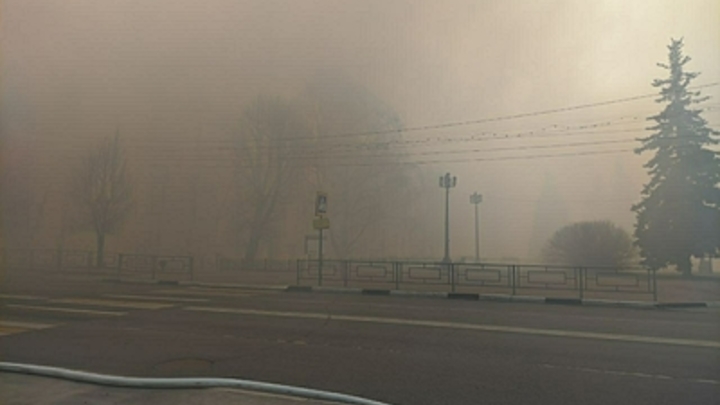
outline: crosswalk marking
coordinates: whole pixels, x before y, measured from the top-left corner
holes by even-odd
[[[119,316],[126,315],[126,312],[110,311],[95,310],[74,308],[60,307],[53,307],[30,305],[13,304],[9,304],[5,307],[11,308],[15,308],[19,309],[40,311],[59,312],[78,314],[98,315],[107,316]]]
[[[126,299],[135,299],[157,301],[164,301],[187,302],[205,302],[209,301],[208,299],[196,298],[174,297],[162,297],[139,295],[132,295],[110,294],[106,294],[105,297],[113,298]]]
[[[153,302],[127,301],[83,298],[67,298],[65,299],[56,299],[49,301],[51,302],[61,304],[74,304],[95,306],[140,309],[154,310],[174,307],[172,304],[168,304]]]
[[[39,330],[54,327],[58,324],[48,324],[32,323],[24,322],[4,321],[0,321],[0,336],[5,336],[29,331],[34,330]]]
[[[22,295],[4,294],[0,294],[0,299],[22,300],[42,300],[45,298],[41,297],[28,295]]]

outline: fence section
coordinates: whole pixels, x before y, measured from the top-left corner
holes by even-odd
[[[94,263],[93,260],[94,256],[93,252],[80,250],[29,249],[6,249],[0,251],[0,255],[3,265],[9,268],[32,269],[76,269],[93,267]]]
[[[219,271],[252,271],[275,272],[290,272],[294,271],[294,260],[261,259],[249,260],[235,259],[218,255],[212,260],[206,260],[210,257],[202,257],[203,268],[213,268]]]
[[[128,254],[105,253],[102,268],[115,270],[120,277],[142,277],[155,279],[194,280],[196,267],[207,277],[215,275],[217,280],[244,278],[257,283],[292,283],[293,273],[297,285],[324,285],[350,287],[382,287],[397,290],[409,288],[468,292],[498,292],[513,295],[544,291],[556,295],[581,298],[615,295],[647,294],[657,301],[657,283],[655,271],[642,268],[577,267],[565,266],[496,264],[488,263],[449,263],[432,261],[348,260],[283,260],[264,259],[248,261],[218,256],[198,256]],[[53,270],[76,269],[95,269],[95,252],[79,250],[26,249],[0,249],[0,262],[7,268]]]
[[[414,286],[437,286],[437,290],[488,292],[499,292],[515,295],[540,290],[556,295],[583,298],[588,294],[599,295],[622,294],[641,294],[652,295],[653,300],[657,300],[656,272],[647,269],[635,268],[613,268],[536,265],[519,265],[476,263],[456,263],[408,261],[324,260],[321,265],[318,260],[297,260],[296,265],[296,284],[301,285],[341,285],[345,287],[361,287],[379,285],[398,290]]]
[[[185,278],[191,280],[194,278],[194,258],[191,256],[166,256],[152,255],[130,254],[120,254],[118,257],[118,275],[123,276],[149,276],[153,279],[159,279],[170,278],[174,279],[181,278]]]

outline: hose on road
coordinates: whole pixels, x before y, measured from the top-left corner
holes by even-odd
[[[212,388],[232,388],[318,400],[357,405],[390,405],[385,403],[354,396],[326,391],[278,384],[231,378],[149,378],[117,376],[46,366],[6,362],[0,362],[0,372],[9,372],[55,378],[77,382],[125,388],[160,389],[189,389]]]

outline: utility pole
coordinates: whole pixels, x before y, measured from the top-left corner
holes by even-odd
[[[479,205],[482,201],[482,195],[475,192],[470,196],[470,203],[475,205],[475,261],[478,262],[480,261],[479,246],[479,215],[478,211],[479,209]]]
[[[441,188],[445,188],[446,194],[445,221],[445,251],[444,255],[443,262],[449,263],[451,262],[449,250],[449,192],[450,188],[455,187],[458,179],[454,176],[451,177],[450,173],[446,173],[445,175],[440,177],[439,184]]]

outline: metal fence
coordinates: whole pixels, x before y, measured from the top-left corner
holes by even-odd
[[[451,292],[466,291],[483,291],[502,292],[513,295],[534,290],[556,291],[582,299],[589,293],[594,295],[614,293],[619,294],[649,294],[657,301],[656,272],[642,268],[581,267],[538,265],[520,265],[473,263],[454,263],[411,261],[369,261],[347,260],[324,260],[320,272],[320,263],[316,260],[297,260],[296,265],[296,284],[333,285],[346,287],[376,285],[381,285],[398,290],[408,286],[419,285],[441,286]]]
[[[295,269],[295,260],[267,259],[261,259],[249,260],[237,259],[216,255],[214,261],[207,261],[205,256],[202,258],[203,268],[212,268],[219,271],[251,271],[274,272],[293,272]]]
[[[445,290],[452,292],[495,292],[516,295],[536,290],[553,291],[566,296],[584,297],[611,294],[649,294],[657,301],[657,281],[655,272],[645,268],[571,267],[565,266],[477,263],[398,260],[323,260],[321,271],[318,260],[280,260],[264,259],[248,261],[220,256],[157,255],[116,253],[104,254],[103,266],[105,270],[116,271],[119,277],[143,277],[155,279],[194,279],[196,271],[232,276],[266,274],[274,280],[285,275],[290,279],[295,272],[296,284],[331,285],[349,287],[381,286],[398,290],[410,288]],[[81,250],[28,249],[0,249],[0,263],[9,268],[53,270],[95,269],[94,252]]]
[[[194,258],[191,256],[170,256],[154,255],[132,254],[119,254],[118,257],[117,271],[119,276],[148,276],[153,279],[164,278],[168,276],[174,278],[183,277],[193,281],[194,275]]]
[[[192,280],[194,275],[194,259],[190,256],[171,256],[130,254],[106,252],[103,257],[102,270],[115,270],[121,276],[127,275],[156,278],[166,276],[183,277]],[[71,270],[82,270],[93,271],[96,267],[95,252],[83,250],[25,249],[5,249],[0,251],[0,262],[7,268],[56,271]]]
[[[264,259],[250,260],[235,259],[217,255],[212,256],[168,255],[105,252],[104,256],[102,270],[116,271],[118,276],[125,277],[165,278],[169,277],[193,280],[197,271],[215,271],[231,273],[261,272],[266,273],[285,273],[291,277],[295,270],[295,260]],[[86,250],[31,249],[2,249],[0,253],[0,261],[6,268],[52,271],[77,270],[93,271],[97,270],[95,252]]]
[[[71,269],[88,268],[94,266],[94,253],[90,251],[78,250],[33,249],[5,249],[0,252],[0,259],[3,265],[12,268],[39,269]]]

